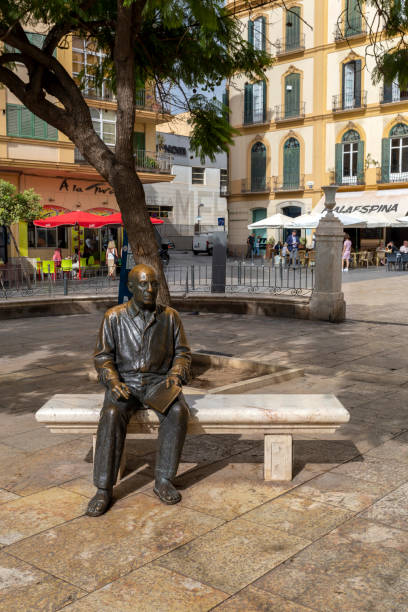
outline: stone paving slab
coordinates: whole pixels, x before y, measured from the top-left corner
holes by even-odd
[[[305,377],[258,389],[260,393],[335,393],[351,413],[351,422],[331,436],[294,437],[295,477],[291,483],[265,483],[262,476],[263,436],[192,436],[187,439],[177,481],[184,500],[176,507],[164,507],[152,493],[156,443],[154,436],[141,436],[129,444],[126,477],[115,490],[116,502],[108,514],[96,520],[82,515],[93,492],[90,436],[63,436],[51,434],[34,420],[34,413],[53,393],[100,391],[88,375],[100,314],[0,321],[0,509],[0,611],[87,610],[99,612],[209,610],[304,612],[308,610],[327,611],[407,612],[408,606],[408,374],[406,303],[408,277],[388,275],[379,281],[349,282],[344,285],[349,319],[343,324],[226,315],[182,315],[193,350],[209,350],[240,357],[304,368]]]

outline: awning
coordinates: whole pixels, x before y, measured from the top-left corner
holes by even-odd
[[[375,227],[374,223],[376,218],[378,219],[378,227],[384,227],[388,220],[388,225],[401,226],[397,219],[408,215],[408,189],[398,189],[394,190],[384,190],[352,192],[341,192],[336,194],[336,204],[334,211],[338,213],[357,215],[362,218],[366,218],[369,227]],[[318,213],[324,211],[324,195],[313,209],[313,213]]]

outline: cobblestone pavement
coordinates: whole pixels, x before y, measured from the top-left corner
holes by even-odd
[[[83,515],[93,491],[90,436],[51,434],[35,422],[33,414],[53,393],[92,392],[99,388],[88,377],[92,348],[101,316],[97,315],[53,317],[0,321],[0,611],[70,610],[92,612],[229,610],[234,611],[406,611],[408,607],[408,326],[406,302],[408,279],[391,275],[382,279],[351,282],[344,285],[348,306],[348,321],[339,325],[305,321],[229,315],[183,315],[192,348],[303,367],[305,376],[258,390],[273,393],[335,393],[351,413],[351,422],[333,436],[301,438],[295,441],[295,478],[291,483],[273,484],[262,481],[262,440],[253,436],[193,436],[186,441],[178,482],[184,498],[179,506],[165,507],[152,494],[155,440],[147,435],[131,443],[128,474],[116,490],[116,502],[108,514],[96,520]]]

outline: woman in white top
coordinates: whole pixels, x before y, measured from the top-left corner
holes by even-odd
[[[117,250],[115,244],[116,243],[112,240],[108,242],[108,247],[106,251],[106,261],[108,268],[108,277],[116,277],[116,260],[118,256]]]

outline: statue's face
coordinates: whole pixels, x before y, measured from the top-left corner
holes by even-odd
[[[128,288],[132,292],[134,301],[140,308],[147,309],[152,309],[155,307],[159,285],[155,270],[149,266],[139,265],[132,269],[129,275]]]

